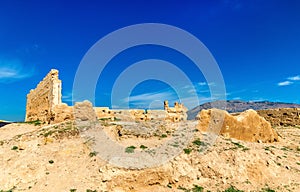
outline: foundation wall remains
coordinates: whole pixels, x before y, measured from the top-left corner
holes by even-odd
[[[260,110],[257,111],[260,116],[264,117],[267,121],[271,123],[272,126],[291,126],[300,125],[300,108],[281,108],[279,109]]]

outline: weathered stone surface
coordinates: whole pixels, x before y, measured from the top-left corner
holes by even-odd
[[[236,116],[231,115],[227,112],[222,110],[216,109],[210,109],[208,110],[203,110],[197,115],[197,119],[199,119],[198,129],[205,132],[210,132],[219,133],[224,136],[228,138],[235,138],[241,140],[255,142],[261,141],[262,142],[270,142],[279,141],[278,135],[272,127],[270,123],[265,120],[264,118],[259,116],[256,111],[250,109]]]
[[[267,121],[271,123],[272,126],[291,126],[300,125],[300,108],[281,108],[279,109],[260,110],[257,111],[260,116],[264,117]]]
[[[73,108],[72,106],[68,106],[67,104],[63,103],[55,106],[53,112],[54,110],[54,118],[52,122],[50,123],[54,122],[52,123],[58,123],[63,122],[67,120],[72,120],[74,119]]]
[[[167,113],[167,115],[165,119],[174,122],[182,121],[187,120],[187,113],[188,109],[181,103],[176,102],[174,103],[174,107],[169,107],[168,100],[164,101],[164,109]]]
[[[84,121],[95,122],[97,121],[97,117],[96,113],[93,108],[92,103],[86,100],[82,102],[76,102],[74,108],[74,117],[76,121]]]
[[[62,103],[61,98],[61,81],[58,77],[58,70],[52,69],[46,76],[38,85],[36,89],[31,90],[27,97],[26,116],[25,121],[32,121],[39,120],[45,123],[57,123],[62,122],[66,120],[74,120],[74,111],[73,107]],[[96,115],[98,119],[107,119],[114,120],[116,119],[124,121],[138,121],[161,120],[165,120],[169,121],[174,122],[182,121],[187,119],[187,109],[182,103],[175,102],[174,107],[169,107],[168,102],[169,101],[165,101],[165,106],[164,110],[147,110],[139,109],[117,110],[112,110],[107,107],[96,107],[94,108]],[[75,114],[81,117],[84,117],[79,114]]]
[[[100,119],[107,119],[114,120],[115,118],[114,112],[107,107],[94,107],[94,109],[99,120]]]
[[[58,75],[58,70],[52,69],[46,76],[37,86],[33,91],[32,89],[28,95],[27,94],[26,116],[25,121],[30,121],[39,120],[43,122],[50,123],[50,121],[54,120],[54,110],[55,106],[61,104],[61,80],[59,80]]]

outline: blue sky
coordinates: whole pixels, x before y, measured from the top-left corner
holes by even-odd
[[[25,115],[26,95],[48,72],[52,68],[58,69],[63,83],[63,101],[72,105],[72,90],[74,78],[78,65],[85,54],[99,39],[116,30],[130,25],[142,23],[162,23],[175,26],[187,31],[203,42],[213,55],[220,68],[225,82],[227,99],[239,99],[249,101],[263,100],[300,103],[299,89],[300,81],[300,1],[282,0],[248,1],[244,0],[186,1],[167,0],[163,1],[125,1],[109,0],[72,1],[2,0],[0,4],[0,86],[1,90],[0,99],[0,119],[13,120],[23,120]],[[204,77],[185,56],[172,50],[157,46],[142,46],[129,49],[117,55],[107,66],[99,78],[96,93],[95,104],[99,106],[111,106],[110,94],[114,81],[124,69],[137,61],[156,58],[172,62],[188,75],[192,82],[201,103],[212,100]],[[130,106],[139,108],[158,107],[164,99],[174,100],[178,99],[172,87],[156,80],[148,80],[136,86],[131,94]],[[194,91],[190,87],[182,85],[182,90],[186,91],[186,98],[181,99],[189,108],[193,107],[188,95]]]

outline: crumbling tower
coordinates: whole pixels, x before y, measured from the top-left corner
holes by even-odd
[[[54,107],[62,103],[61,97],[61,80],[59,80],[58,75],[58,70],[54,69],[52,69],[37,86],[35,89],[29,91],[31,92],[27,95],[26,114],[25,121],[30,121],[39,120],[43,122],[47,122],[48,123],[53,118],[54,114]]]

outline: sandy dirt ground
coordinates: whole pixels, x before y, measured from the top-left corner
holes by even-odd
[[[97,153],[91,150],[88,143],[78,132],[70,121],[62,124],[43,127],[17,123],[6,125],[0,128],[0,190],[25,191],[76,191],[80,192],[91,191],[222,191],[231,187],[237,189],[245,191],[300,191],[300,127],[279,127],[275,128],[281,137],[280,142],[272,143],[252,143],[218,137],[217,141],[204,152],[199,152],[199,145],[205,145],[205,142],[194,142],[203,138],[204,133],[195,132],[194,137],[186,148],[180,155],[168,162],[157,167],[138,170],[131,170],[114,166],[101,159]],[[149,148],[160,144],[172,136],[164,137],[158,136],[136,140],[132,138],[119,139],[120,143],[125,146],[145,144]],[[104,129],[114,137],[112,130],[117,126],[105,124]]]

